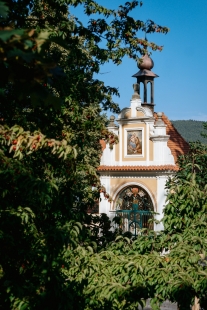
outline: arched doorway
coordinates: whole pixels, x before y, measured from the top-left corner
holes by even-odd
[[[130,231],[134,236],[138,235],[140,230],[144,228],[153,229],[153,221],[152,223],[153,215],[153,204],[151,199],[149,195],[146,190],[141,187],[137,185],[132,185],[126,187],[119,192],[116,198],[115,203],[116,216],[120,217],[120,223],[119,227],[124,232]]]

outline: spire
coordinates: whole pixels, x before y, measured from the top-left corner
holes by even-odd
[[[144,87],[144,91],[143,100],[142,106],[148,106],[152,111],[153,113],[154,109],[154,78],[158,77],[158,75],[157,75],[150,70],[153,68],[154,64],[153,60],[146,54],[141,58],[140,64],[139,62],[138,68],[140,69],[137,73],[132,76],[136,78],[137,78],[137,85],[136,89],[138,90],[138,94],[140,95],[140,83],[143,83]],[[150,102],[148,102],[147,85],[149,82],[151,86],[151,89]]]

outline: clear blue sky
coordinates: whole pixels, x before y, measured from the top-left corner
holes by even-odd
[[[170,28],[170,32],[166,35],[157,33],[152,35],[148,35],[148,40],[153,41],[159,45],[164,45],[163,52],[153,52],[152,57],[155,65],[152,71],[160,76],[155,81],[155,111],[163,111],[170,119],[174,120],[189,119],[207,121],[207,0],[201,0],[197,1],[189,0],[143,0],[143,6],[136,8],[132,14],[133,17],[144,21],[151,19],[158,24]],[[126,57],[121,65],[117,67],[108,63],[101,72],[109,72],[100,76],[106,84],[117,87],[120,93],[120,98],[115,98],[115,101],[119,103],[120,108],[128,107],[133,92],[132,85],[135,81],[131,76],[138,71],[136,64],[132,59]],[[117,8],[120,4],[124,4],[127,1],[119,0],[98,0],[97,2],[109,8]],[[71,11],[84,22],[85,18],[80,7],[76,11]],[[144,33],[140,37],[144,37]]]

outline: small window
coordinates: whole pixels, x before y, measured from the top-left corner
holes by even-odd
[[[148,193],[142,188],[138,186],[129,186],[120,192],[115,202],[116,216],[121,217],[121,222],[119,226],[122,230],[124,232],[130,231],[134,236],[138,235],[139,231],[144,228],[153,229],[153,225],[152,221],[148,221],[153,218],[153,205],[150,197]]]

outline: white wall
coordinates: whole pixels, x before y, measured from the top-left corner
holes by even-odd
[[[154,217],[158,220],[161,220],[163,217],[163,210],[166,203],[166,191],[165,186],[168,176],[158,176],[157,179],[157,213],[160,213]],[[164,229],[164,227],[162,223],[158,224],[154,224],[154,229],[155,231],[159,231]]]

